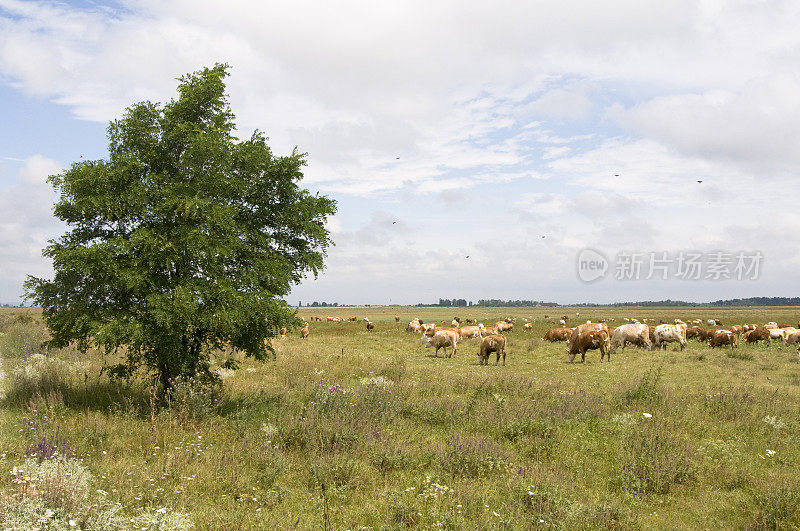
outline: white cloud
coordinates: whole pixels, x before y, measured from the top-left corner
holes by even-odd
[[[50,175],[60,172],[62,167],[56,162],[38,154],[26,160],[14,176],[6,176],[1,180],[9,184],[0,189],[0,302],[14,302],[21,293],[21,285],[28,274],[39,276],[50,274],[51,268],[49,262],[41,257],[42,250],[54,233],[60,230],[63,226],[52,217],[52,206],[56,198],[55,193],[45,179]]]
[[[800,163],[800,152],[796,149],[800,142],[800,72],[775,75],[750,81],[740,93],[727,90],[712,90],[699,94],[685,94],[655,98],[626,109],[618,107],[611,109],[610,114],[624,125],[641,134],[656,139],[686,155],[733,164],[752,174],[767,178],[778,172],[794,171]]]
[[[777,218],[784,235],[800,228],[797,218],[776,214],[794,211],[800,135],[800,4],[786,0],[713,2],[616,0],[593,7],[575,0],[556,3],[406,2],[232,2],[128,0],[122,9],[79,9],[57,2],[0,0],[0,77],[27,94],[35,94],[69,107],[77,118],[104,122],[117,117],[125,106],[143,99],[165,101],[174,95],[175,77],[222,60],[233,66],[228,86],[241,135],[264,129],[276,154],[286,153],[296,146],[310,154],[305,183],[326,193],[362,200],[361,220],[342,212],[328,223],[339,245],[331,250],[328,269],[317,282],[300,286],[298,293],[366,293],[386,301],[400,280],[407,302],[448,295],[436,290],[475,284],[475,296],[492,297],[524,288],[562,300],[581,289],[568,274],[575,252],[583,245],[674,248],[733,244],[741,232],[750,246],[760,244],[753,226],[768,231]],[[58,165],[41,157],[29,160],[7,195],[6,235],[25,234],[10,246],[34,250],[54,230],[43,207],[24,209],[19,204],[41,192],[39,202],[49,207],[42,177]],[[770,241],[762,245],[785,276],[798,257]],[[432,214],[411,218],[429,200]],[[34,228],[13,226],[16,215]]]

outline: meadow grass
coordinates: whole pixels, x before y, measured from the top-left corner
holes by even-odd
[[[110,381],[102,367],[115,361],[111,353],[44,350],[47,334],[36,309],[0,311],[0,351],[6,376],[0,408],[0,486],[3,490],[0,517],[60,519],[87,528],[147,528],[248,529],[563,528],[567,529],[694,528],[792,528],[800,525],[800,494],[797,402],[800,395],[800,363],[793,347],[740,344],[738,350],[712,349],[691,339],[682,353],[673,345],[661,353],[629,348],[600,364],[598,351],[587,352],[587,363],[568,363],[565,345],[540,340],[550,325],[542,316],[568,314],[573,322],[629,317],[665,320],[717,317],[727,324],[775,321],[797,323],[800,308],[324,308],[302,308],[300,318],[358,315],[359,322],[310,322],[311,338],[302,341],[296,331],[275,343],[278,361],[259,363],[235,353],[220,353],[220,363],[232,355],[241,362],[239,370],[219,369],[223,388],[203,388],[184,381],[166,404],[153,397],[153,380]],[[476,318],[489,325],[508,315],[520,319],[508,337],[507,366],[478,366],[478,340],[461,341],[455,358],[434,357],[405,326],[414,315],[428,321],[449,321],[455,316]],[[55,459],[85,472],[80,481],[54,481],[10,472],[41,467]],[[521,331],[522,318],[537,319],[532,332]],[[370,334],[360,319],[366,315],[377,325]]]

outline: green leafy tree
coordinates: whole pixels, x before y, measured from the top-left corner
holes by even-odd
[[[141,367],[157,373],[165,390],[176,377],[209,376],[212,351],[228,346],[261,360],[274,353],[269,342],[279,328],[296,326],[298,318],[281,298],[307,273],[319,274],[330,239],[324,220],[335,212],[335,201],[299,187],[306,156],[296,150],[290,156],[274,156],[260,131],[243,141],[234,137],[235,123],[224,88],[229,66],[219,64],[179,78],[178,98],[163,105],[146,102],[136,103],[108,127],[109,160],[83,161],[48,179],[61,196],[53,211],[70,229],[42,252],[53,261],[54,280],[29,277],[25,285],[28,297],[41,307],[52,337],[49,345],[59,348],[75,342],[82,351],[93,346],[124,355],[123,361],[113,367],[113,374],[126,376]]]

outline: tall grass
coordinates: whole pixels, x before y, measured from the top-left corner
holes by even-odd
[[[568,364],[564,345],[539,341],[550,324],[542,321],[544,309],[450,309],[373,308],[329,311],[370,316],[377,328],[369,335],[359,323],[312,323],[308,341],[292,335],[276,342],[277,362],[258,363],[231,352],[220,353],[218,372],[225,387],[183,380],[166,402],[153,397],[149,375],[137,374],[129,381],[111,381],[101,368],[116,361],[99,352],[49,351],[40,347],[47,335],[36,310],[0,311],[0,345],[6,377],[0,415],[0,519],[25,529],[46,516],[55,526],[93,528],[303,529],[368,527],[376,529],[512,529],[745,528],[790,528],[798,525],[796,477],[800,463],[797,364],[777,345],[740,345],[736,357],[691,340],[686,351],[652,352],[631,348],[606,365],[590,350],[585,364]],[[413,312],[429,322],[471,316],[490,324],[509,314],[537,319],[532,332],[510,332],[506,367],[477,365],[477,340],[462,341],[457,358],[433,358],[404,327]],[[643,317],[668,320],[713,314],[727,323],[794,319],[795,309],[580,309],[557,311],[585,319]],[[74,467],[69,476],[40,472]],[[302,309],[305,320],[315,312]]]

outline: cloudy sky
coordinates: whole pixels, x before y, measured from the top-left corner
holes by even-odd
[[[330,223],[336,246],[330,249],[326,272],[293,288],[289,302],[398,303],[434,302],[440,298],[505,298],[573,302],[605,302],[672,298],[699,301],[752,296],[797,296],[800,283],[800,181],[800,4],[794,0],[540,2],[400,1],[286,2],[155,0],[53,2],[0,0],[0,302],[18,302],[25,274],[48,275],[51,267],[40,255],[47,240],[65,231],[50,214],[54,196],[44,179],[76,160],[106,157],[105,125],[140,100],[166,101],[175,95],[176,77],[220,61],[232,65],[228,86],[241,137],[263,129],[276,153],[288,153],[295,145],[309,154],[304,186],[336,198],[340,210]],[[589,284],[579,279],[577,257],[588,246],[608,259],[607,275]],[[701,254],[701,278],[682,278],[678,269],[680,252]],[[737,253],[750,258],[760,251],[759,270],[737,278]],[[626,279],[622,264],[626,252],[642,261],[641,278]],[[709,279],[712,257],[721,251],[730,278]],[[649,271],[652,255],[667,260],[667,278]]]

